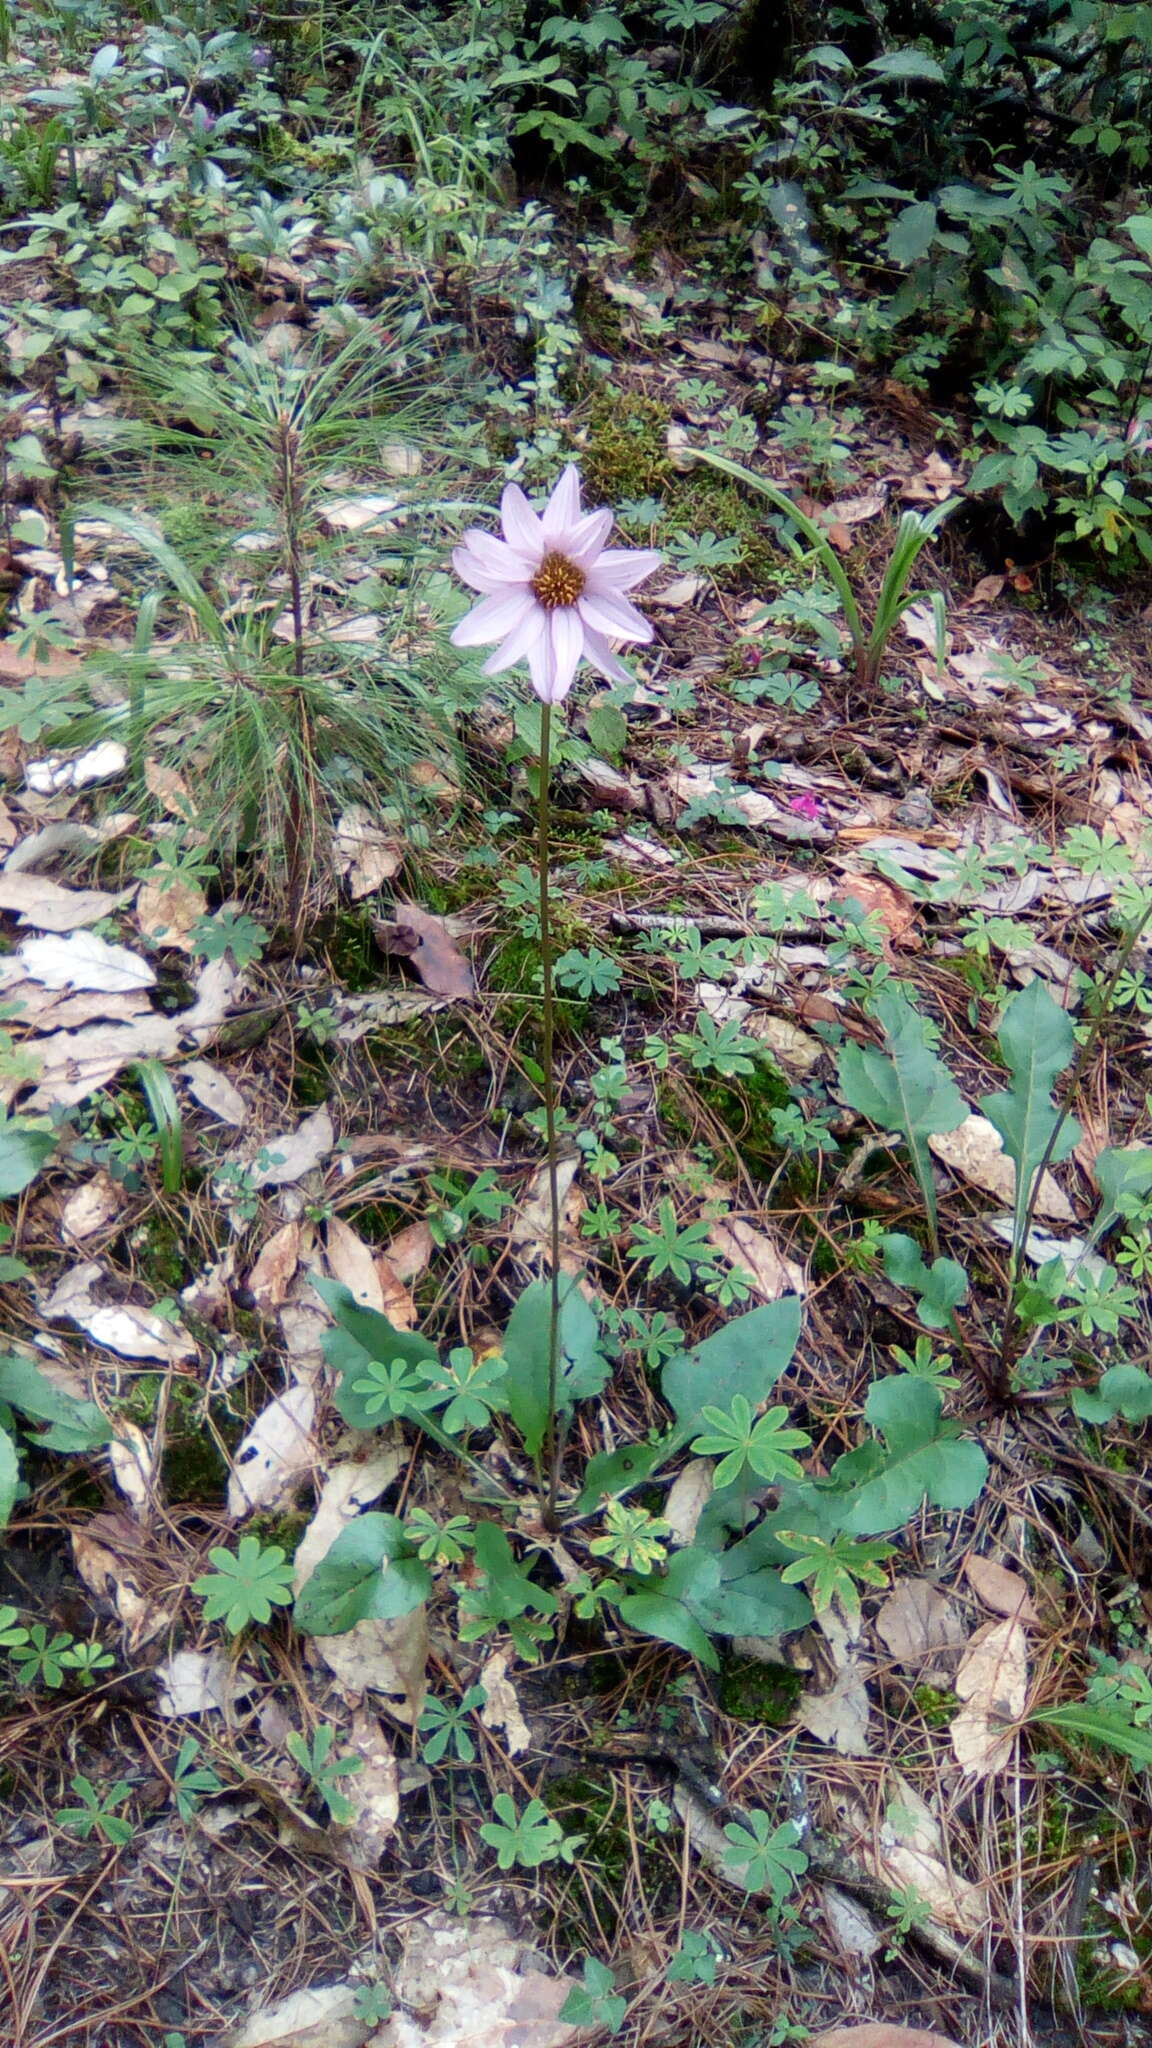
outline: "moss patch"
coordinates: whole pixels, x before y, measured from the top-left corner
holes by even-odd
[[[623,500],[663,495],[675,476],[667,452],[666,435],[671,416],[664,406],[639,394],[602,394],[593,399],[582,462],[589,503],[617,504]]]
[[[792,1719],[796,1703],[803,1688],[803,1674],[785,1665],[732,1658],[724,1664],[718,1687],[720,1706],[732,1719],[771,1726],[784,1726]]]

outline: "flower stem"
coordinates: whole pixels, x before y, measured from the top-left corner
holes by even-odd
[[[548,1478],[542,1519],[548,1529],[556,1528],[556,1504],[561,1449],[557,1427],[560,1339],[560,1253],[561,1221],[558,1182],[558,1157],[554,1055],[554,984],[549,882],[549,803],[551,704],[544,702],[541,707],[538,806],[538,851],[540,938],[543,1001],[541,1046],[549,1192],[551,1289],[549,1324],[548,1388],[548,1421],[544,1444],[544,1467]]]

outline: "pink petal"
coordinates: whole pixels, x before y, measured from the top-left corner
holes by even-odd
[[[586,590],[578,600],[577,608],[584,623],[614,640],[647,643],[654,638],[654,628],[634,607],[621,597]]]
[[[502,640],[519,626],[527,613],[535,609],[534,600],[526,586],[521,593],[499,593],[487,596],[460,621],[451,633],[452,644],[464,647],[476,646]]]
[[[563,554],[585,570],[586,575],[593,569],[613,526],[613,515],[609,510],[603,509],[585,515],[570,531],[563,541]]]
[[[663,558],[658,550],[644,550],[617,549],[603,551],[587,571],[589,590],[597,594],[628,591],[655,571],[661,564]]]
[[[607,643],[601,635],[585,626],[583,638],[585,659],[606,679],[630,684],[634,679],[627,668],[613,655]]]
[[[532,685],[537,695],[546,703],[555,702],[555,666],[550,632],[545,632],[541,639],[529,650],[528,659]]]
[[[542,528],[546,541],[559,543],[565,540],[581,517],[581,485],[579,472],[575,465],[569,464],[564,470],[553,491],[542,516]]]
[[[505,584],[518,585],[528,581],[536,565],[534,561],[526,565],[518,552],[504,542],[479,529],[470,529],[465,535],[461,547],[454,552],[454,561],[465,580],[472,581],[473,571]],[[457,557],[463,558],[462,565],[457,562]]]
[[[501,523],[508,543],[522,564],[522,572],[530,576],[539,564],[545,551],[545,538],[540,521],[523,492],[516,484],[510,484],[504,490],[501,501]]]
[[[525,659],[530,659],[531,651],[542,639],[546,640],[548,632],[548,615],[543,608],[533,603],[521,621],[482,666],[485,675],[495,675]]]
[[[574,607],[561,607],[553,611],[550,624],[552,646],[555,668],[552,702],[562,702],[571,688],[584,650],[584,635],[582,623]]]

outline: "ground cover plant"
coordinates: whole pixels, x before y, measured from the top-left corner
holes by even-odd
[[[1141,2040],[1152,1998],[1147,1430],[1152,1419],[1147,500],[1150,204],[1144,106],[1152,8],[1058,1],[791,11],[699,0],[328,10],[7,2],[0,10],[0,975],[0,2011],[13,2048],[513,2039],[919,2048],[923,2041]]]

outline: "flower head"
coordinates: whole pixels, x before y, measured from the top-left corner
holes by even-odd
[[[502,539],[472,528],[452,555],[455,571],[482,599],[455,628],[450,638],[459,647],[500,642],[483,667],[491,676],[526,660],[534,689],[545,703],[559,703],[567,696],[582,660],[610,680],[629,681],[628,672],[612,653],[609,642],[649,643],[654,629],[624,595],[653,572],[662,559],[657,551],[607,548],[614,517],[609,510],[582,512],[580,472],[571,464],[563,472],[542,514],[537,514],[518,485],[507,485],[501,500]]]

